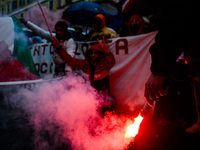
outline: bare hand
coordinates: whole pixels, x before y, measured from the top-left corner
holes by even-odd
[[[53,36],[52,39],[52,45],[56,48],[60,48],[60,46],[61,46],[59,42],[56,38],[56,37]]]
[[[169,87],[166,85],[166,81],[167,77],[165,76],[159,76],[152,74],[151,74],[147,81],[145,85],[145,91],[144,96],[146,100],[147,103],[151,106],[153,106],[153,102],[155,101],[159,101],[161,97],[167,94],[168,92]]]
[[[99,40],[98,38],[97,40],[100,45],[101,45],[102,49],[104,49],[104,50],[106,54],[110,52],[109,45],[107,44],[105,44],[105,37],[103,35],[103,39],[102,44]]]

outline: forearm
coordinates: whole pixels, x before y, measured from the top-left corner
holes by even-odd
[[[66,52],[66,50],[61,46],[58,50],[58,52],[60,56],[63,60],[63,61],[72,67],[73,67],[83,70],[85,62],[84,64],[84,60],[74,58]]]
[[[29,21],[27,21],[26,26],[39,36],[48,40],[52,40],[51,34],[48,32],[37,26]]]

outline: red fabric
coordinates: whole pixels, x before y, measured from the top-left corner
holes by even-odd
[[[133,6],[134,0],[125,0],[123,4],[122,5],[122,13],[126,13],[130,12]]]
[[[30,80],[41,79],[39,78],[35,75],[30,72],[27,68],[16,59],[15,58],[11,58],[10,62],[6,64],[4,64],[4,67],[1,67],[0,74],[0,82],[17,81],[23,81]]]

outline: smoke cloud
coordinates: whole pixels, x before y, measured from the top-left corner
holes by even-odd
[[[48,31],[48,28],[45,21],[44,16],[43,16],[41,11],[39,7],[40,6],[35,6],[33,7],[27,11],[29,12],[23,17],[27,20],[30,21],[43,29],[47,31]],[[60,9],[55,12],[48,10],[49,9],[45,6],[41,6],[41,7],[43,11],[49,27],[51,31],[55,31],[54,28],[55,25],[57,21],[61,20],[63,11],[64,10]]]
[[[61,147],[65,147],[66,149],[79,150],[121,150],[126,148],[132,139],[124,138],[127,126],[131,124],[131,119],[125,116],[119,116],[113,113],[109,113],[103,117],[99,113],[98,109],[102,100],[97,96],[98,94],[92,86],[91,88],[89,81],[85,81],[82,77],[70,75],[66,78],[60,79],[55,79],[51,81],[45,81],[35,85],[30,88],[15,88],[15,92],[10,92],[6,91],[7,97],[6,99],[8,104],[14,107],[22,109],[25,113],[34,131],[33,133],[34,149],[55,149]]]

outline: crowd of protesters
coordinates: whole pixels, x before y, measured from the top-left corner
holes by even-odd
[[[157,30],[157,25],[155,21],[155,15],[145,16],[140,15],[138,14],[134,14],[130,15],[127,17],[122,17],[123,19],[123,23],[119,24],[116,28],[113,28],[112,25],[108,24],[106,18],[105,20],[105,16],[101,14],[97,14],[94,18],[92,26],[92,27],[87,28],[84,32],[84,27],[71,24],[70,23],[66,23],[68,27],[68,33],[74,41],[92,41],[97,39],[97,38],[101,40],[104,35],[105,39],[120,37],[132,36],[151,32]],[[33,30],[33,32],[32,36],[28,35],[27,35],[29,43],[29,45],[36,44],[36,43],[49,42],[49,39],[43,36],[38,35],[38,33]],[[61,21],[65,22],[69,22],[68,21],[61,19]],[[56,33],[56,28],[55,30],[55,35]],[[47,39],[47,41],[43,40]]]
[[[105,44],[105,39],[117,37],[117,33],[112,29],[106,26],[106,22],[105,17],[101,14],[97,14],[94,19],[94,30],[91,30],[89,34],[88,40],[98,40],[99,44],[93,46],[86,51],[85,56],[85,60],[79,59],[74,58],[75,52],[75,44],[74,39],[86,40],[81,33],[81,28],[75,28],[75,33],[73,38],[68,30],[68,24],[64,21],[58,21],[55,25],[55,31],[56,35],[54,36],[49,32],[42,29],[31,22],[21,18],[21,22],[27,27],[37,34],[39,36],[46,39],[52,43],[54,47],[54,54],[53,58],[55,65],[55,72],[54,77],[62,77],[67,76],[67,73],[73,71],[72,68],[78,69],[89,75],[88,76],[92,86],[99,92],[104,96],[104,102],[100,108],[100,112],[102,115],[106,113],[106,111],[113,111],[116,105],[116,99],[110,94],[109,89],[109,71],[115,63],[115,59],[113,54],[111,53],[107,44]],[[100,38],[104,42],[103,44],[99,42]],[[87,78],[85,74],[83,78]],[[61,55],[60,51],[62,50]]]
[[[134,15],[128,20],[127,27],[126,31],[122,31],[118,32],[111,28],[107,26],[105,16],[101,14],[97,14],[94,18],[93,23],[93,28],[91,28],[88,34],[84,35],[81,27],[75,27],[73,32],[69,30],[69,24],[64,21],[58,21],[55,25],[55,36],[62,46],[71,57],[67,56],[71,59],[60,59],[62,55],[58,55],[57,49],[55,47],[55,52],[53,58],[55,65],[55,72],[54,77],[62,76],[66,76],[67,72],[71,72],[73,68],[80,69],[84,71],[84,67],[80,67],[77,63],[71,64],[74,56],[75,46],[75,41],[89,41],[104,40],[112,38],[121,37],[120,32],[127,33],[127,35],[124,34],[123,36],[132,36],[141,34],[145,33],[144,30],[144,21],[141,15]],[[97,90],[103,92],[104,97],[108,97],[111,102],[106,110],[113,109],[116,105],[116,101],[114,97],[109,93],[109,76],[108,76],[110,68],[106,66],[107,70],[106,77],[104,72],[104,78],[99,79],[95,79],[96,69],[89,71],[91,83]],[[32,22],[28,21],[21,17],[21,22],[28,28],[33,31],[36,36],[33,36],[34,40],[33,44],[41,43],[42,39],[41,38],[45,39],[50,42],[52,42],[53,35],[32,23]],[[106,59],[107,58],[105,54],[101,54],[101,49],[97,45],[96,48],[97,52],[94,53],[99,53],[99,57],[94,57],[95,58],[100,60],[98,61],[107,60],[103,62],[111,62]],[[90,57],[93,58],[91,55],[86,55],[88,56],[86,60],[92,60]],[[89,67],[91,68],[97,68],[96,67]],[[93,64],[90,61],[89,64]],[[84,64],[82,61],[80,64]],[[99,71],[96,72],[99,74]],[[88,50],[94,50],[90,49]],[[70,63],[70,65],[67,64]]]
[[[152,63],[151,68],[152,74],[146,84],[145,95],[148,105],[153,105],[154,101],[156,101],[157,107],[161,108],[165,111],[165,105],[172,106],[165,103],[167,102],[157,102],[159,98],[160,99],[174,99],[170,96],[166,98],[162,96],[168,93],[167,85],[164,90],[160,89],[166,81],[173,86],[176,87],[179,83],[177,84],[176,80],[173,80],[176,75],[173,65],[180,68],[185,68],[181,71],[184,75],[186,69],[184,61],[177,62],[178,56],[185,50],[178,50],[178,54],[174,48],[181,49],[184,42],[183,35],[181,32],[185,31],[186,27],[182,30],[182,21],[180,16],[171,16],[165,20],[161,20],[161,22],[157,18],[166,18],[162,16],[163,11],[160,11],[160,8],[164,8],[164,12],[165,14],[167,9],[162,4],[154,13],[147,16],[134,13],[127,15],[124,19],[123,24],[119,25],[116,29],[112,29],[106,22],[105,18],[102,14],[98,14],[94,19],[94,23],[92,28],[89,33],[83,34],[83,29],[80,27],[75,27],[72,36],[66,39],[68,42],[70,38],[73,41],[89,41],[106,38],[106,39],[119,37],[134,36],[158,30],[160,32],[156,37],[156,43],[150,48],[150,52],[152,56]],[[196,61],[194,61],[199,59],[194,59],[188,55],[189,59],[186,60],[189,62],[189,69],[192,70],[192,75],[191,72],[186,75],[187,81],[186,87],[187,85],[190,89],[194,88],[195,98],[196,100],[197,112],[196,112],[194,108],[195,113],[199,113],[199,93],[199,84],[198,67],[196,67]],[[191,128],[187,126],[186,132],[191,133],[198,132],[199,128],[198,122],[193,122],[194,124]],[[165,30],[164,23],[169,23],[170,19],[172,19],[173,26],[172,30]],[[170,55],[163,51],[163,56],[157,55],[159,49],[164,49],[169,52],[171,52]],[[194,77],[193,87],[187,82],[190,81],[190,76]],[[175,14],[181,14],[176,12],[180,10],[170,10],[166,13],[171,14],[170,11],[175,12]],[[171,64],[167,63],[162,65],[159,61],[162,57],[163,58],[161,62],[169,62],[169,59]],[[176,4],[177,9],[178,8],[182,11],[181,7],[179,7],[177,7],[177,3],[175,1],[172,5]],[[65,40],[56,36],[58,41]],[[190,104],[189,100],[185,102],[184,108],[188,103]],[[196,119],[198,120],[196,115],[191,122]],[[55,26],[56,34],[59,34]],[[186,36],[189,37],[190,33],[187,33]],[[162,31],[166,32],[169,31],[165,35]],[[193,101],[193,96],[191,96],[191,101]],[[171,34],[176,35],[173,38]],[[68,63],[67,59],[64,61]],[[172,33],[173,30],[176,34]],[[59,55],[55,56],[60,58]],[[49,40],[52,40],[51,36]],[[64,63],[63,59],[61,63]],[[176,60],[173,63],[172,60]],[[163,21],[169,21],[167,22],[162,22]],[[196,43],[193,44],[195,47]],[[152,86],[155,87],[153,90]],[[162,48],[160,47],[166,45]],[[173,56],[173,59],[170,57]],[[174,40],[175,42],[171,41]],[[27,22],[24,23],[27,24]],[[177,39],[174,38],[177,37]],[[165,39],[165,41],[162,40]]]

